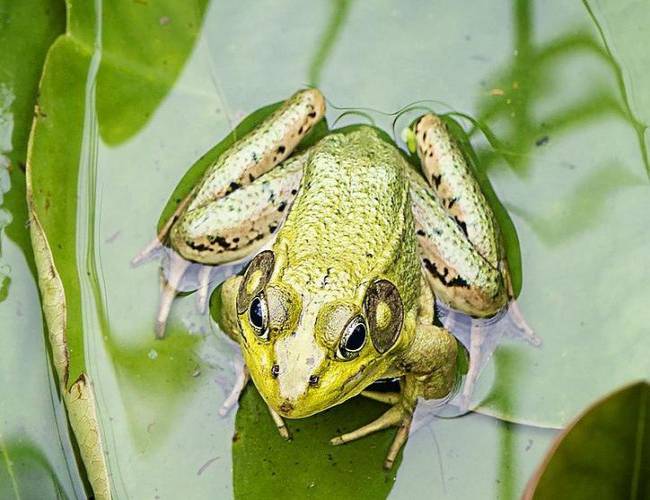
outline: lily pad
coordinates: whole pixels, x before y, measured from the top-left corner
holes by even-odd
[[[587,410],[563,432],[559,435],[528,485],[524,498],[531,499],[571,498],[576,500],[595,498],[620,498],[643,499],[650,495],[650,410],[650,383],[640,382],[623,389],[597,402]]]

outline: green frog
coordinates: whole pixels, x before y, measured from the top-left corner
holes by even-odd
[[[241,348],[246,368],[225,407],[233,403],[250,376],[267,404],[282,437],[290,436],[283,419],[309,417],[360,394],[392,405],[380,418],[356,430],[331,439],[336,446],[391,426],[399,427],[383,465],[391,467],[407,437],[418,398],[441,399],[451,396],[458,378],[459,342],[435,320],[435,296],[454,309],[476,317],[489,317],[506,308],[513,296],[498,225],[460,149],[441,118],[431,113],[418,118],[409,129],[412,147],[420,159],[422,172],[415,171],[402,152],[377,129],[365,125],[327,135],[311,147],[293,154],[301,141],[325,114],[325,99],[317,88],[298,91],[251,132],[237,141],[213,164],[167,224],[161,236],[178,255],[177,280],[190,261],[211,265],[231,262],[256,253],[243,274],[228,278],[219,289],[219,325]],[[380,393],[367,388],[377,380],[398,378],[400,393]],[[466,387],[470,387],[477,374],[473,341]],[[170,293],[161,305],[168,310]]]

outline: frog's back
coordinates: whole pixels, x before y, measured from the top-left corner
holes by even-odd
[[[303,177],[299,194],[278,237],[278,243],[286,249],[288,261],[284,279],[306,289],[339,292],[353,292],[363,278],[379,274],[390,275],[396,272],[403,272],[404,261],[409,261],[407,267],[417,260],[404,160],[395,148],[378,137],[371,127],[362,127],[352,133],[330,135],[315,146]]]

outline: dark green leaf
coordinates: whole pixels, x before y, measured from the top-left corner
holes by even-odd
[[[329,444],[331,438],[343,432],[348,432],[368,423],[388,409],[385,405],[362,398],[349,402],[307,419],[286,421],[293,438],[290,442],[281,438],[269,414],[268,408],[255,389],[251,385],[243,395],[236,421],[236,432],[233,438],[233,449],[234,493],[237,498],[277,498],[286,495],[305,498],[329,499],[334,498],[374,499],[386,497],[392,487],[399,467],[397,462],[392,471],[383,471],[382,464],[394,435],[394,431],[378,433],[355,442],[336,447]]]
[[[564,498],[574,500],[599,498],[604,499],[646,499],[650,497],[650,383],[640,382],[623,389],[597,402],[560,434],[527,487],[525,498],[546,499]]]

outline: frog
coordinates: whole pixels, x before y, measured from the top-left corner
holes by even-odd
[[[281,436],[290,438],[285,419],[307,418],[360,395],[391,405],[379,418],[356,430],[333,437],[330,444],[340,445],[390,427],[398,427],[383,467],[390,469],[407,439],[418,399],[443,400],[451,398],[458,385],[462,344],[436,318],[435,300],[441,300],[455,310],[477,318],[493,316],[513,302],[511,281],[498,223],[459,145],[440,116],[429,112],[413,122],[408,130],[412,152],[419,158],[420,172],[408,160],[407,154],[375,127],[363,125],[329,133],[309,147],[298,151],[299,145],[325,114],[325,98],[317,88],[298,91],[250,132],[239,139],[215,161],[166,224],[158,238],[174,250],[176,270],[170,274],[158,319],[165,318],[178,281],[192,261],[210,267],[254,256],[242,272],[228,278],[214,291],[218,308],[217,320],[224,333],[240,347],[245,365],[221,412],[226,413],[250,379],[257,387]],[[471,342],[466,387],[476,380],[479,342]],[[399,380],[398,392],[378,392],[370,387],[380,380]]]

